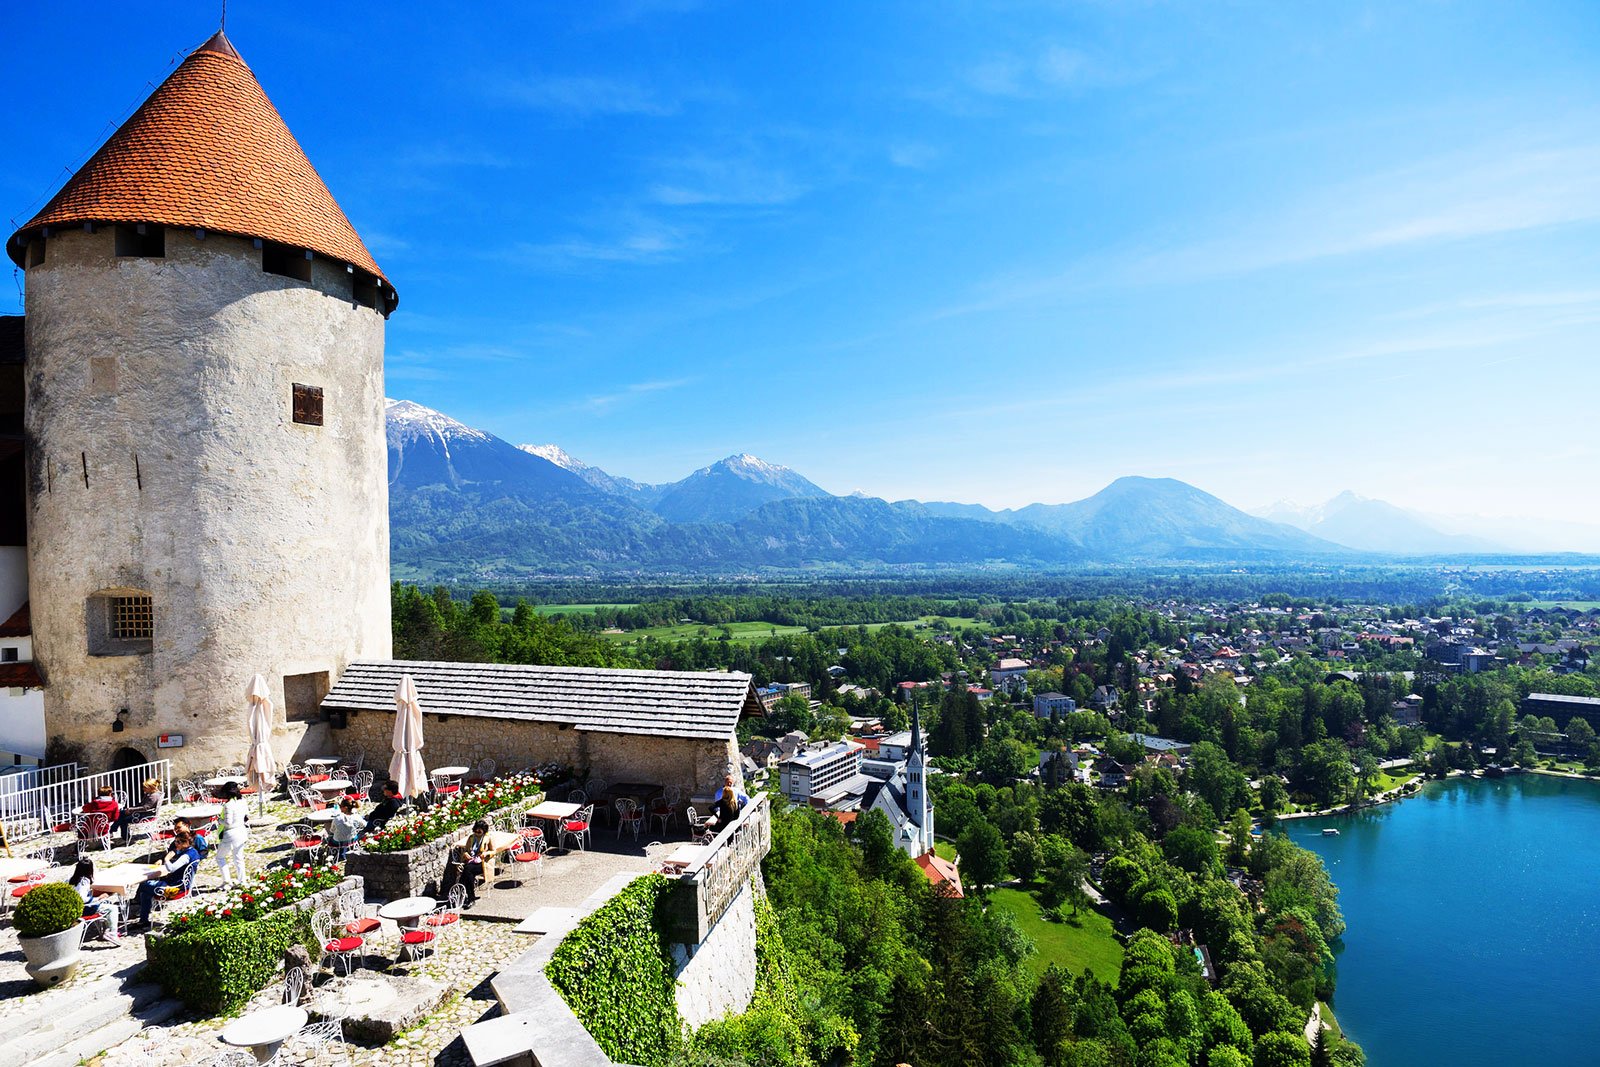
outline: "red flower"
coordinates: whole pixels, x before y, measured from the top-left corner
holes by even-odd
[[[224,909],[221,914],[224,918],[229,917],[233,914],[231,909]]]
[[[282,890],[275,892],[274,897],[277,899],[281,899],[285,896]]]

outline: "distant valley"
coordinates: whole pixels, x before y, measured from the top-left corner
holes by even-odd
[[[474,581],[544,575],[686,573],[717,574],[908,567],[1049,567],[1149,561],[1358,561],[1367,554],[1432,555],[1504,551],[1491,539],[1445,532],[1407,511],[1346,493],[1318,509],[1282,504],[1251,515],[1195,487],[1174,479],[1123,477],[1085,500],[996,511],[979,505],[832,495],[793,470],[749,455],[729,456],[669,484],[651,485],[619,477],[574,458],[557,445],[512,444],[412,401],[387,402],[392,555],[397,577]]]

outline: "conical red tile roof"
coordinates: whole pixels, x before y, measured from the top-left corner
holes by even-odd
[[[385,277],[253,75],[226,37],[220,32],[188,56],[33,219],[21,228],[7,247],[20,266],[28,234],[42,227],[85,223],[151,223],[178,228],[198,228],[273,241],[316,252],[381,277]]]

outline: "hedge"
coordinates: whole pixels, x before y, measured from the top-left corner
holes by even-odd
[[[659,914],[673,884],[660,874],[638,879],[582,921],[564,939],[546,966],[546,975],[602,1050],[615,1061],[652,1067],[664,1066],[682,1047],[682,1022],[676,1007],[674,967],[667,940],[665,917]]]
[[[275,978],[285,950],[297,943],[305,946],[315,960],[317,945],[311,929],[311,915],[305,910],[287,907],[250,922],[220,923],[146,939],[150,976],[168,992],[195,1010],[209,1015],[234,1010]]]

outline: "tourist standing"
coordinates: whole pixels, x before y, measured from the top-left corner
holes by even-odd
[[[247,823],[248,807],[236,782],[228,781],[218,791],[223,803],[218,823],[217,862],[222,875],[224,889],[231,886],[235,877],[242,884],[245,880],[244,851],[249,835]]]

